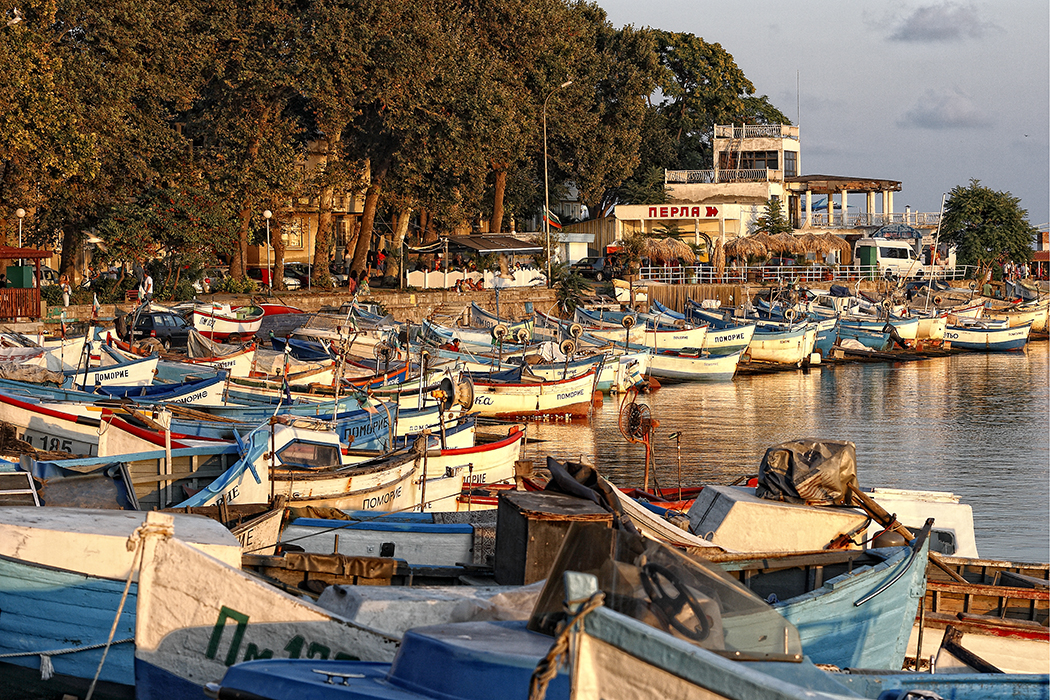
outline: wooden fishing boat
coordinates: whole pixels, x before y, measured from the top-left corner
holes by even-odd
[[[241,405],[241,401],[231,399],[227,392],[229,379],[224,372],[217,375],[200,379],[188,379],[180,383],[156,384],[149,386],[98,386],[94,388],[95,399],[104,396],[120,399],[125,398],[137,403],[150,404],[169,403],[190,405],[196,407]]]
[[[475,395],[472,410],[485,417],[508,418],[549,415],[585,417],[589,414],[596,373],[592,370],[579,376],[557,381],[507,381],[488,379],[477,376],[473,378]]]
[[[114,456],[165,448],[165,438],[163,432],[138,427],[115,415],[112,411],[86,404],[47,404],[0,393],[0,420],[15,426],[18,437],[41,451],[57,451],[86,456]],[[183,435],[174,433],[171,444],[176,448],[187,447],[191,443],[183,443]]]
[[[311,659],[346,658],[390,662],[396,651],[399,640],[332,614],[299,597],[289,595],[240,570],[239,562],[226,562],[205,556],[172,535],[166,520],[171,514],[149,513],[150,531],[144,535],[144,547],[135,608],[134,635],[135,697],[145,700],[195,700],[201,697],[204,683],[219,677],[232,664],[253,659],[278,657]]]
[[[738,350],[730,354],[718,355],[697,351],[686,351],[662,350],[653,353],[650,363],[649,375],[663,380],[680,381],[728,381],[734,377],[743,350]]]
[[[256,305],[244,306],[233,309],[227,304],[212,303],[208,304],[197,303],[193,308],[192,316],[193,328],[209,339],[236,344],[255,335],[259,331],[265,311]]]
[[[116,632],[101,669],[99,691],[131,698],[135,681],[132,644],[136,623],[135,601],[139,586],[133,575],[126,604],[119,608],[126,580],[133,572],[134,547],[128,550],[128,540],[152,513],[70,508],[4,508],[0,508],[0,649],[0,683],[32,697],[36,690],[41,698],[54,694],[56,686],[83,695],[99,667],[114,620],[119,614]],[[211,519],[190,515],[165,515],[166,520],[182,540],[179,544],[203,558],[229,568],[240,567],[241,545],[226,528]],[[177,578],[189,579],[190,570],[177,571]]]
[[[67,388],[91,390],[98,386],[148,387],[152,384],[160,357],[156,353],[147,357],[115,361],[109,365],[65,371],[66,379],[63,385]]]
[[[1006,321],[976,321],[962,325],[949,324],[945,330],[944,339],[951,343],[952,348],[988,352],[1022,351],[1027,344],[1031,328],[1031,322],[1015,327],[1009,327]]]
[[[249,377],[253,369],[257,345],[252,343],[239,350],[227,355],[209,357],[187,358],[182,361],[187,364],[202,367],[207,367],[228,372],[231,377],[238,377],[245,378]]]
[[[843,341],[851,340],[858,342],[865,347],[877,351],[886,351],[892,348],[893,342],[888,331],[872,329],[840,321],[836,333],[836,343],[841,345]]]
[[[1050,630],[1047,625],[1050,614],[1050,563],[1027,563],[959,557],[941,557],[944,568],[930,565],[923,612],[917,617],[909,642],[908,655],[914,662],[921,639],[921,659],[931,659],[938,673],[967,671],[1050,674]]]
[[[984,313],[985,318],[996,320],[1007,320],[1009,327],[1017,327],[1029,322],[1032,324],[1032,332],[1044,334],[1047,330],[1047,321],[1050,310],[1050,298],[1039,301],[996,309],[986,309]]]
[[[458,498],[464,487],[476,483],[496,483],[514,478],[514,463],[519,459],[525,432],[516,426],[506,438],[493,443],[462,449],[426,450],[424,454],[402,449],[380,456],[374,452],[351,450],[344,454],[337,435],[320,425],[310,425],[301,420],[272,426],[272,431],[258,429],[245,438],[241,459],[213,482],[177,507],[194,507],[225,503],[266,503],[274,494],[287,497],[289,506],[314,505],[353,510],[394,511],[416,507],[425,510],[459,510]]]
[[[671,327],[660,327],[650,328],[645,324],[638,324],[645,327],[628,329],[617,323],[602,322],[596,314],[577,308],[577,318],[588,324],[583,330],[593,336],[615,344],[634,343],[656,350],[702,349],[708,329],[706,325],[677,328]]]
[[[447,623],[405,631],[397,657],[391,665],[332,661],[258,660],[230,667],[221,683],[208,684],[208,694],[216,698],[263,697],[279,700],[309,697],[319,700],[455,698],[466,700],[508,696],[624,700],[658,697],[800,700],[825,700],[879,696],[883,688],[923,688],[955,698],[978,697],[965,691],[976,683],[974,676],[917,678],[911,674],[830,674],[805,659],[796,629],[767,604],[711,566],[684,557],[653,542],[617,546],[615,532],[598,525],[598,531],[609,535],[603,543],[589,538],[585,549],[574,536],[565,542],[529,621]],[[1040,697],[1048,685],[1046,678],[1005,677],[979,679],[986,697]],[[865,688],[858,694],[846,685]]]

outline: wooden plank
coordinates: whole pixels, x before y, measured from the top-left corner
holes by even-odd
[[[927,587],[929,591],[936,591],[942,593],[950,593],[963,596],[982,596],[996,598],[1004,598],[1024,600],[1037,600],[1050,602],[1050,590],[1002,586],[993,586],[978,584],[962,584],[934,581],[929,581]]]

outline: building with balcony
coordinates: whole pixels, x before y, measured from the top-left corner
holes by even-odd
[[[697,243],[746,235],[755,219],[763,213],[768,200],[777,198],[792,225],[799,233],[810,230],[832,231],[855,238],[868,235],[886,224],[905,224],[920,230],[930,238],[937,225],[940,213],[894,212],[894,193],[901,191],[901,182],[887,179],[823,175],[801,175],[802,159],[799,127],[788,125],[714,125],[713,144],[713,170],[665,171],[665,183],[672,201],[665,205],[620,205],[614,211],[616,239],[635,231],[677,230],[683,240]]]

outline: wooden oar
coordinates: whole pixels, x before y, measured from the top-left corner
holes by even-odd
[[[849,493],[854,496],[864,510],[877,522],[885,528],[894,530],[903,536],[910,543],[914,538],[914,534],[905,526],[899,522],[889,513],[869,496],[851,483],[848,487]],[[943,562],[938,554],[930,551],[928,560],[958,583],[967,583],[969,582]]]

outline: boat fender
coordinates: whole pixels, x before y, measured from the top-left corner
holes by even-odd
[[[971,280],[968,285],[968,286],[971,291],[976,290],[977,286],[976,282]]]

